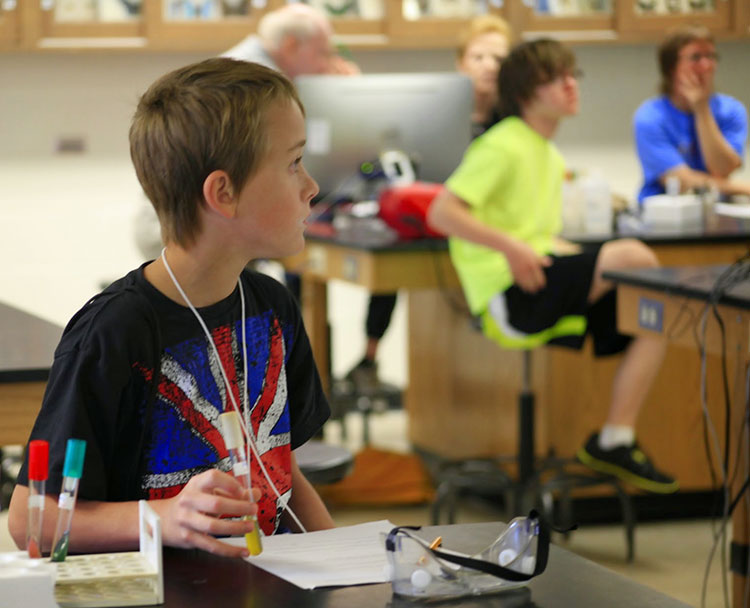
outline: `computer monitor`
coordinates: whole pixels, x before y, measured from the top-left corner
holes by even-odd
[[[304,163],[307,170],[318,183],[323,194],[330,193],[357,173],[361,163],[377,160],[381,152],[396,149],[407,153],[417,166],[420,181],[443,182],[459,164],[463,154],[471,139],[472,86],[468,77],[455,73],[400,73],[350,76],[316,75],[298,77],[295,82],[306,113],[307,135]]]

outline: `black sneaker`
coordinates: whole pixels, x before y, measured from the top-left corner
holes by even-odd
[[[380,383],[377,372],[378,370],[376,361],[364,358],[345,375],[344,380],[350,384],[353,392],[359,395],[370,395],[376,393],[380,387]]]
[[[599,434],[595,433],[588,440],[584,446],[579,449],[576,456],[581,463],[599,472],[615,476],[641,489],[651,492],[665,494],[676,492],[680,484],[672,477],[657,470],[646,455],[635,442],[632,446],[620,446],[607,451],[599,447]]]

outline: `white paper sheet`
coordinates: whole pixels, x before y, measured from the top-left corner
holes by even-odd
[[[741,218],[750,218],[750,205],[723,203],[718,202],[714,206],[714,212],[718,214]]]
[[[263,537],[263,551],[261,555],[248,557],[247,561],[301,588],[308,589],[330,586],[339,586],[386,582],[386,572],[387,558],[381,533],[388,533],[395,525],[386,520],[302,534],[285,534],[267,537]],[[227,543],[241,546],[246,543],[244,538],[221,539]]]

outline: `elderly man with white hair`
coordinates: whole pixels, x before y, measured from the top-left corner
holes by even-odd
[[[344,59],[337,54],[331,42],[333,30],[329,20],[324,13],[308,5],[301,3],[294,3],[268,13],[261,18],[258,25],[257,34],[249,35],[234,47],[225,52],[223,56],[262,64],[283,73],[291,79],[304,74],[355,74],[360,72],[355,64]]]

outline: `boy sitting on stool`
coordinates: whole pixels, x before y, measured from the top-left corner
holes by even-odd
[[[613,269],[658,266],[656,255],[640,241],[629,239],[609,241],[596,251],[581,253],[578,247],[557,237],[561,229],[561,189],[564,173],[563,159],[551,140],[561,120],[578,112],[578,76],[572,52],[556,41],[543,39],[520,44],[503,63],[499,72],[500,108],[503,119],[470,145],[460,165],[446,183],[446,188],[434,201],[427,217],[431,227],[450,236],[450,253],[472,312],[482,318],[484,332],[505,347],[527,349],[546,343],[581,348],[587,330],[592,336],[597,356],[626,351],[615,378],[608,418],[600,433],[594,433],[578,453],[578,459],[595,470],[613,474],[645,490],[666,493],[677,491],[677,481],[656,469],[635,442],[634,429],[637,417],[664,357],[667,341],[657,337],[630,338],[617,333],[614,285],[602,279],[602,272]]]

